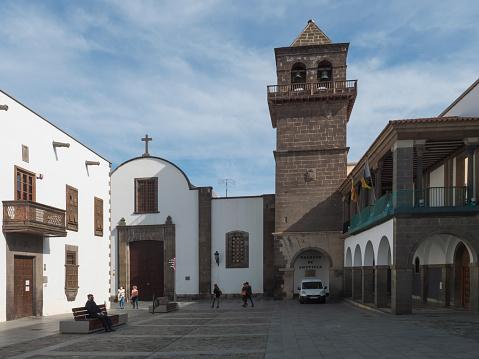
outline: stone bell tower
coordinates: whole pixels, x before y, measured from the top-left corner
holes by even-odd
[[[346,60],[349,43],[333,43],[317,26],[311,19],[306,27],[290,47],[275,48],[277,72],[277,85],[268,86],[267,98],[273,128],[277,129],[277,146],[274,152],[276,165],[275,216],[275,243],[274,256],[275,278],[275,299],[293,298],[294,263],[301,252],[310,249],[316,250],[329,260],[329,293],[332,298],[342,296],[343,241],[340,237],[342,221],[341,214],[341,196],[338,191],[339,186],[346,176],[347,165],[346,128],[357,95],[357,80],[346,80]]]

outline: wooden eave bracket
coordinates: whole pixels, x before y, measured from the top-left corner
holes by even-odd
[[[85,163],[86,166],[99,166],[100,164],[100,162],[96,161],[90,161],[86,160]]]
[[[69,148],[70,146],[70,144],[69,143],[65,143],[53,141],[52,143],[53,147],[65,147]]]

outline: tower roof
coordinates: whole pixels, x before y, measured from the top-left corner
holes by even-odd
[[[308,20],[308,24],[301,33],[291,45],[291,47],[300,46],[317,45],[330,44],[334,44],[318,27],[315,23],[314,19]]]

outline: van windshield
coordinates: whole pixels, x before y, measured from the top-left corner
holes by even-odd
[[[302,285],[302,289],[321,289],[323,288],[322,283],[323,282],[303,282]]]

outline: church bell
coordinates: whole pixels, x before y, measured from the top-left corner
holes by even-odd
[[[297,79],[300,79],[301,78],[301,74],[300,71],[297,71],[295,76],[293,76]]]
[[[329,80],[328,72],[327,70],[323,70],[322,73],[321,78],[319,79],[324,80]]]

